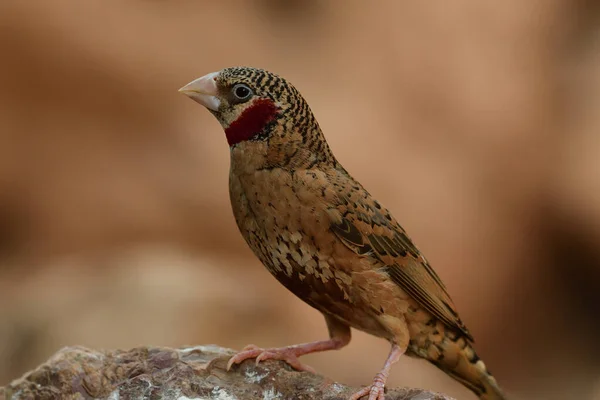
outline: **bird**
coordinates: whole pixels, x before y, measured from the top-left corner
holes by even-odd
[[[306,354],[341,349],[351,341],[351,327],[390,341],[391,348],[385,363],[369,385],[352,394],[349,400],[384,400],[385,385],[392,366],[403,355],[425,359],[468,388],[482,400],[506,400],[505,395],[473,348],[474,339],[460,318],[445,285],[391,213],[351,176],[335,157],[308,103],[293,85],[278,75],[262,69],[250,67],[230,67],[202,76],[178,90],[206,108],[222,125],[230,150],[229,193],[235,221],[248,246],[274,277],[294,294],[323,315],[329,332],[329,339],[277,348],[263,348],[250,344],[229,359],[227,370],[246,360],[283,360],[296,370],[315,372],[312,368],[299,361],[298,357]]]

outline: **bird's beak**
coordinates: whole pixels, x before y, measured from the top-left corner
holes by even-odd
[[[216,79],[219,73],[215,72],[206,75],[191,82],[179,89],[179,91],[212,111],[218,111],[220,101],[218,97],[218,89]]]

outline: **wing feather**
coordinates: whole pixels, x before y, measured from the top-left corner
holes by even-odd
[[[331,220],[331,229],[340,240],[349,248],[359,255],[376,259],[378,264],[387,271],[391,279],[411,296],[430,313],[449,327],[457,330],[473,342],[473,338],[461,320],[449,295],[445,286],[439,277],[406,234],[404,230],[389,213],[376,202],[364,188],[360,187],[361,191],[360,195],[345,198],[340,201],[335,213],[338,217]]]

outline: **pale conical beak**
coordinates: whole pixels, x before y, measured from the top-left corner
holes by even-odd
[[[191,82],[179,89],[179,91],[212,111],[218,111],[220,101],[218,97],[218,89],[216,79],[219,73],[215,72],[206,75]]]

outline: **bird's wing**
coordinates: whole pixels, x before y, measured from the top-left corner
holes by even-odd
[[[446,289],[441,280],[407,235],[404,230],[385,208],[372,198],[364,188],[353,182],[348,191],[337,191],[339,202],[334,209],[330,209],[331,229],[344,244],[360,256],[373,258],[378,261],[375,264],[386,270],[392,280],[417,301],[425,309],[449,327],[459,331],[472,341],[472,337],[462,322]]]

